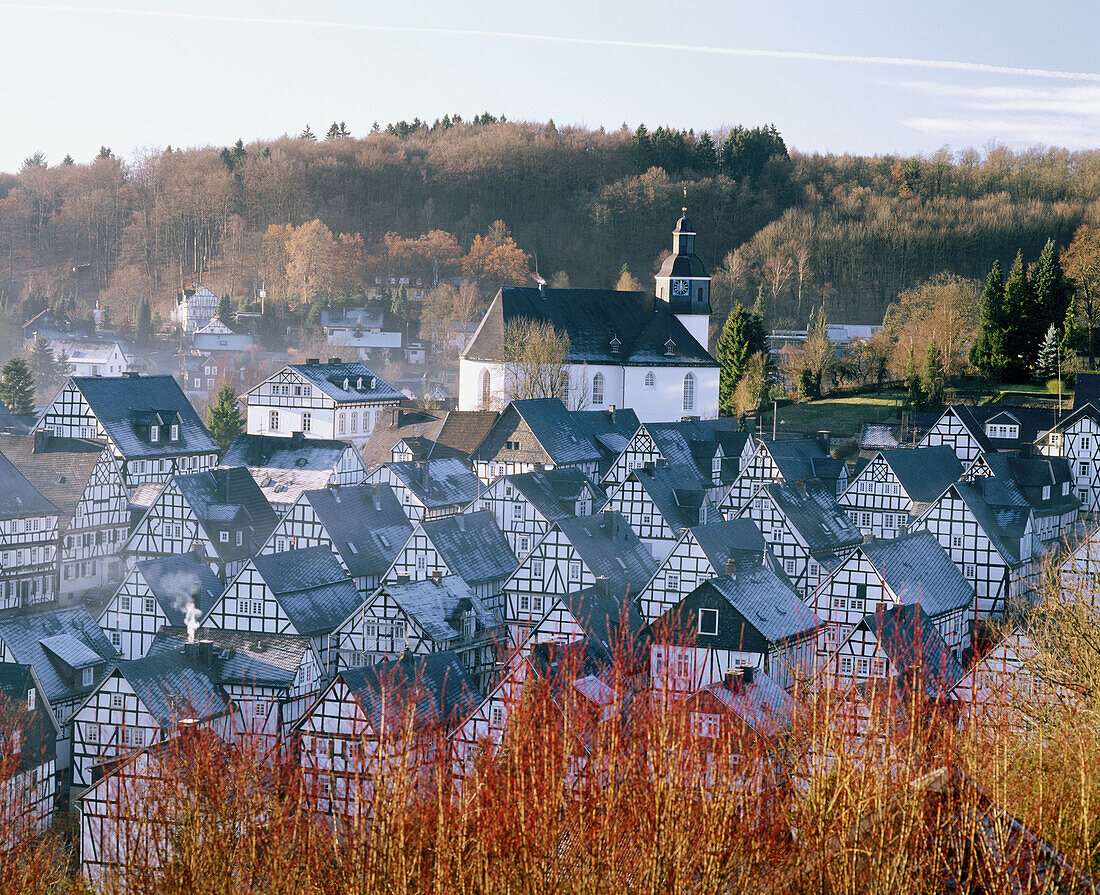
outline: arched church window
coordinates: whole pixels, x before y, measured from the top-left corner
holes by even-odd
[[[596,373],[593,378],[592,383],[592,405],[603,405],[604,401],[604,389],[605,379],[603,373]]]
[[[490,371],[487,369],[483,371],[481,379],[481,401],[482,409],[488,410],[490,408],[491,396],[491,378]]]
[[[656,381],[655,380],[655,375],[653,371],[649,371],[646,375],[644,381],[644,387],[647,389],[651,389],[655,388]]]
[[[683,410],[685,413],[694,411],[695,401],[695,377],[692,373],[688,373],[684,378],[683,385]]]

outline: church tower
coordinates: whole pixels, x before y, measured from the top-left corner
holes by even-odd
[[[665,260],[656,276],[656,295],[659,300],[668,303],[673,313],[705,350],[708,344],[710,313],[710,278],[702,262],[694,253],[695,232],[687,215],[685,206],[673,232],[673,251]]]

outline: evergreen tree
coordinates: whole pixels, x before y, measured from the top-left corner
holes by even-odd
[[[40,398],[44,397],[49,390],[58,384],[58,365],[53,351],[45,339],[39,336],[35,340],[29,353],[28,360],[28,366],[33,379],[36,392]]]
[[[1076,308],[1072,302],[1067,310],[1062,329],[1063,333],[1060,343],[1061,355],[1064,362],[1069,355],[1079,353],[1086,347],[1084,334],[1078,324]]]
[[[66,351],[62,349],[60,354],[56,358],[56,380],[58,384],[62,384],[71,376],[73,371],[70,357]]]
[[[1064,322],[1067,310],[1072,303],[1074,288],[1072,282],[1068,280],[1064,272],[1057,252],[1053,240],[1048,239],[1029,275],[1031,288],[1034,295],[1037,309],[1036,326],[1040,327],[1044,338],[1051,326],[1056,327]]]
[[[1033,362],[1043,335],[1043,330],[1036,334],[1037,310],[1035,296],[1029,283],[1021,251],[1017,254],[1005,284],[1003,307],[1004,335],[1005,377],[1012,381],[1018,381],[1026,377],[1026,370]]]
[[[1039,349],[1035,366],[1035,378],[1041,382],[1045,382],[1058,376],[1059,370],[1059,339],[1056,326],[1051,324]]]
[[[227,326],[231,326],[233,319],[233,311],[230,296],[227,294],[219,298],[217,310],[217,316],[220,321]]]
[[[137,322],[137,330],[139,339],[146,341],[150,339],[153,333],[152,314],[151,304],[147,298],[143,298],[139,306]]]
[[[738,385],[754,354],[761,353],[767,358],[767,334],[762,321],[756,310],[748,311],[738,302],[728,315],[716,347],[717,356],[720,366],[720,384],[719,411],[722,416],[736,415],[735,393]]]
[[[35,413],[33,377],[27,363],[22,357],[13,356],[0,369],[0,399],[12,414],[30,416]]]
[[[405,285],[401,284],[391,300],[390,311],[393,316],[399,320],[404,321],[408,315],[409,309],[409,305],[407,291]]]
[[[925,406],[940,406],[944,401],[945,373],[941,354],[933,339],[929,344],[926,355],[924,368],[920,382],[920,390]],[[909,356],[912,360],[912,351]]]
[[[223,385],[217,391],[214,403],[209,409],[206,422],[208,430],[215,441],[224,451],[228,447],[235,437],[243,431],[244,424],[241,412],[237,402],[237,393],[227,385]]]
[[[1002,375],[1006,363],[1004,355],[1004,282],[1000,261],[994,261],[980,299],[980,323],[979,330],[970,351],[970,362],[984,376],[998,378]]]
[[[910,405],[914,407],[918,407],[922,406],[923,400],[920,379],[917,372],[915,362],[914,352],[911,346],[908,354],[905,372],[905,378],[907,390],[907,400]]]
[[[299,139],[303,139],[312,142],[316,142],[316,135],[312,131],[309,124],[307,123],[302,131],[299,135]]]

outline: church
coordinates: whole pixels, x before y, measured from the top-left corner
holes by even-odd
[[[685,209],[673,232],[673,249],[656,276],[656,293],[598,290],[504,287],[498,292],[459,361],[459,410],[498,409],[515,396],[516,369],[506,361],[505,332],[510,321],[545,321],[569,338],[567,405],[572,409],[600,410],[617,406],[633,408],[642,422],[672,421],[687,417],[712,418],[718,415],[719,365],[707,350],[710,315],[710,277],[694,250],[695,234]]]

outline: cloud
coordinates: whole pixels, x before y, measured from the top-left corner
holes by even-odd
[[[148,10],[117,7],[19,3],[0,3],[0,10],[14,10],[26,12],[116,16],[213,23],[317,28],[357,32],[485,38],[497,40],[705,54],[749,58],[757,58],[909,68],[1018,76],[1035,78],[1092,82],[1100,83],[1100,73],[1016,67],[973,62],[869,55],[858,55],[618,40],[609,38],[574,37],[532,33],[420,26],[399,26],[305,19],[237,16],[187,12]]]

